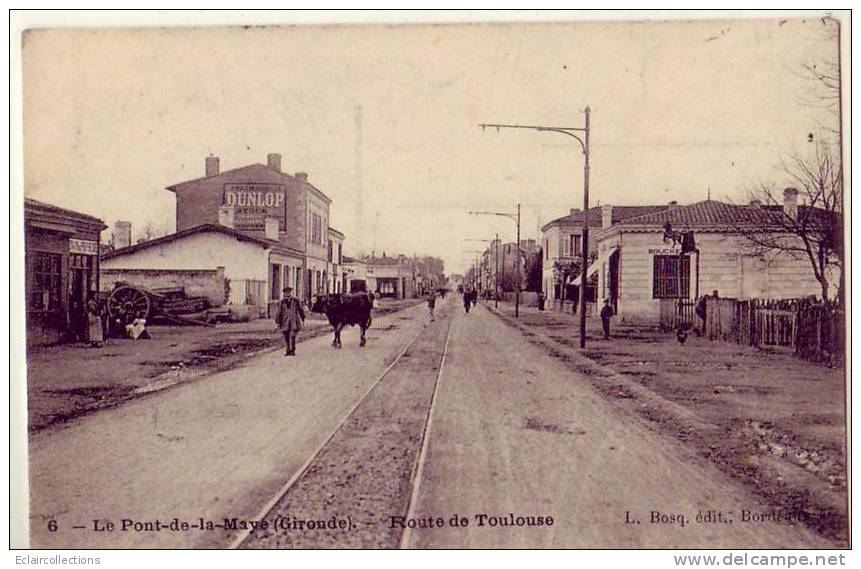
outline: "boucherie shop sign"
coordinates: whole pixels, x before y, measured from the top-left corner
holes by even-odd
[[[264,230],[266,217],[274,217],[279,219],[279,227],[283,231],[285,220],[285,187],[280,185],[266,184],[226,184],[224,188],[224,195],[223,204],[234,207],[234,225],[237,230]]]

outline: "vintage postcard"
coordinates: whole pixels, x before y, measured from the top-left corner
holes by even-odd
[[[828,550],[849,548],[847,275],[848,219],[848,15],[813,12],[637,14],[483,13],[459,23],[428,13],[424,22],[372,22],[300,21],[285,13],[236,16],[198,12],[198,18],[117,25],[89,13],[80,25],[27,25],[19,32],[21,181],[13,190],[13,243],[20,247],[20,370],[13,369],[13,428],[26,448],[11,468],[21,481],[22,509],[13,510],[13,547],[40,549],[645,549]]]

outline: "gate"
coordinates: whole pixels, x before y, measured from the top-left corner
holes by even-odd
[[[660,329],[663,331],[675,331],[681,323],[683,328],[688,329],[699,323],[699,319],[695,315],[695,301],[692,299],[660,299],[659,303],[660,317]]]

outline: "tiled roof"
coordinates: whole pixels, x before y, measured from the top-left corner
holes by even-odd
[[[779,224],[783,218],[782,207],[778,205],[739,205],[710,200],[706,200],[685,206],[678,206],[666,208],[661,211],[629,218],[619,223],[624,226],[649,226],[662,227],[668,222],[675,227],[683,226],[756,225],[766,226]],[[812,219],[821,216],[826,216],[827,212],[823,210],[799,205],[799,216],[810,215]]]
[[[197,226],[147,241],[112,251],[103,255],[102,259],[108,259],[125,255],[157,245],[171,242],[185,237],[194,234],[202,232],[215,232],[224,234],[235,238],[240,241],[254,243],[266,248],[282,249],[301,256],[304,255],[299,251],[282,246],[279,242],[253,236],[221,225],[209,224],[203,224]]]
[[[59,215],[71,219],[87,223],[98,224],[105,227],[104,222],[100,219],[90,215],[59,207],[29,198],[24,198],[25,215],[30,214]]]
[[[618,223],[629,218],[657,212],[667,209],[669,206],[665,205],[635,206],[617,205],[613,205],[611,215],[613,224]],[[545,224],[542,230],[554,225],[559,225],[565,223],[582,223],[584,220],[583,210],[576,209],[568,215],[555,219]],[[596,206],[589,209],[586,218],[590,224],[599,225],[602,223],[602,206]]]

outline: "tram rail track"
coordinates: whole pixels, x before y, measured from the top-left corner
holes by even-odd
[[[424,325],[376,378],[350,408],[343,418],[331,431],[328,435],[309,455],[305,461],[264,505],[254,520],[266,520],[298,484],[346,425],[350,422],[359,409],[369,400],[387,376],[397,369],[399,364],[409,361],[410,351],[429,329]],[[428,410],[421,433],[420,449],[416,454],[416,459],[411,470],[409,499],[407,503],[407,512],[413,512],[420,485],[420,480],[427,451],[427,442],[430,431],[428,422],[432,420],[437,391],[447,352],[453,322],[450,318],[447,324],[446,339],[434,381]],[[229,549],[237,549],[248,545],[256,532],[251,526],[240,531],[230,543]],[[398,547],[407,542],[403,533],[393,546]]]

